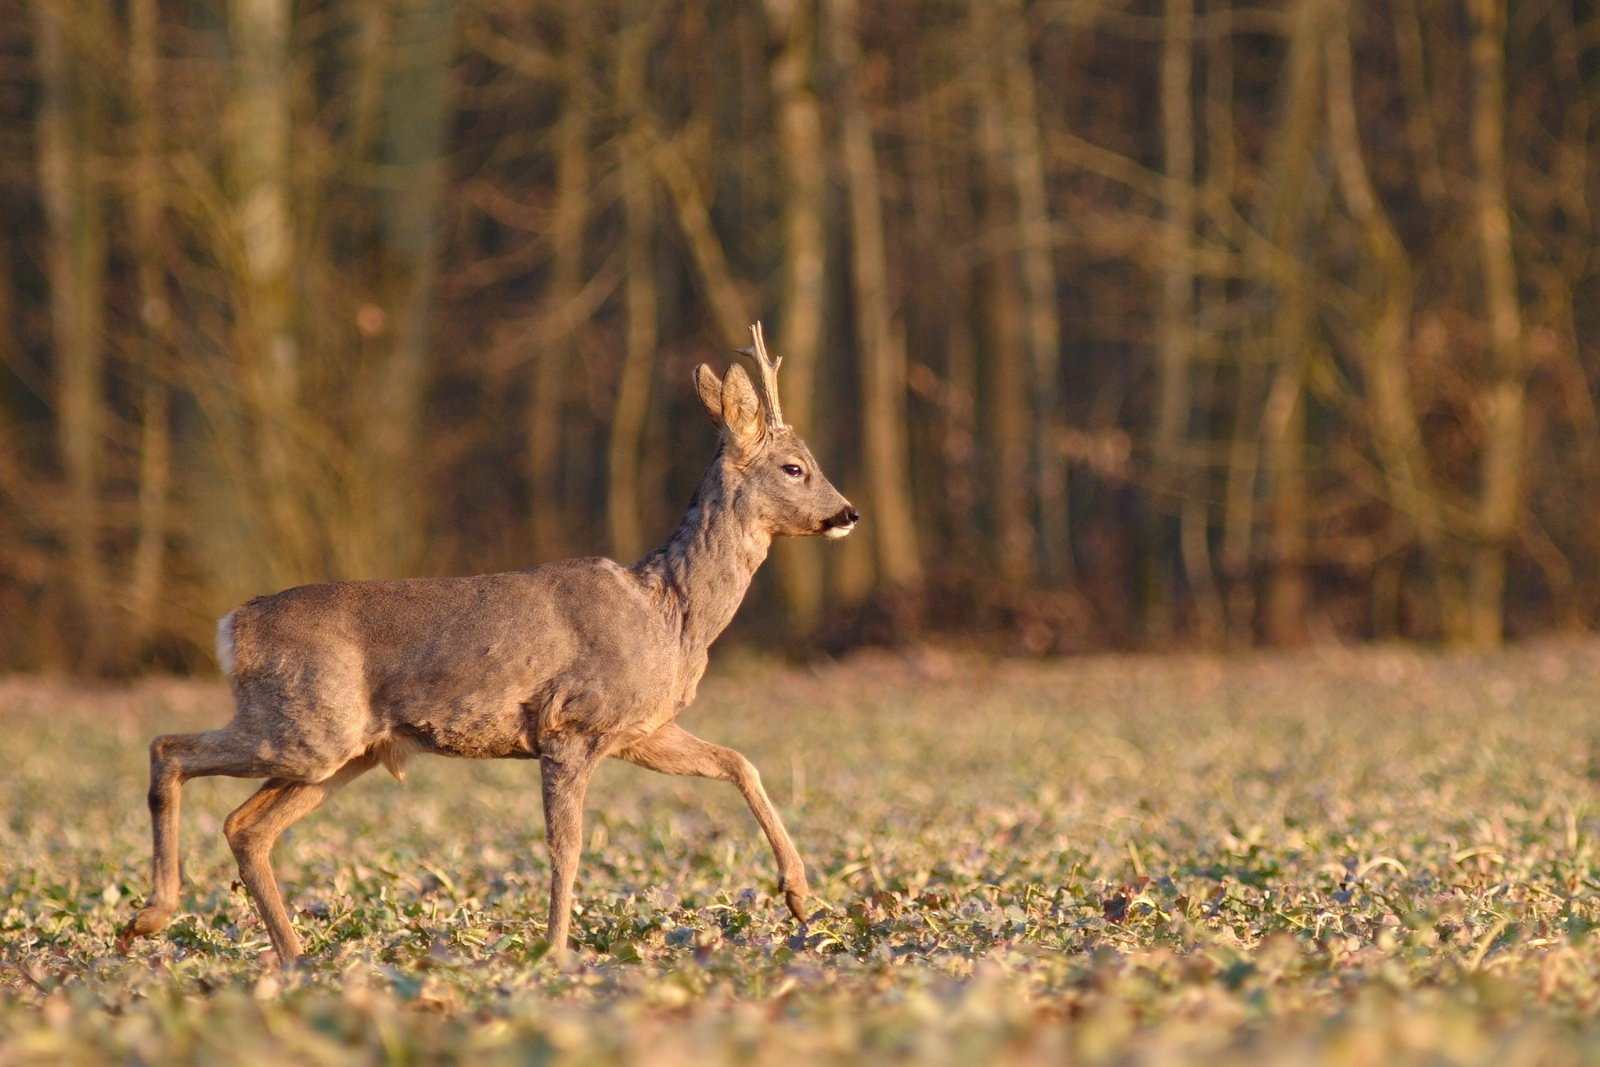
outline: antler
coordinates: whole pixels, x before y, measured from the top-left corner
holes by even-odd
[[[753,342],[751,346],[736,350],[740,354],[750,357],[757,364],[769,425],[775,429],[784,426],[780,408],[777,383],[777,373],[782,360],[781,356],[774,358],[770,357],[765,345],[761,323],[758,321],[750,326]]]

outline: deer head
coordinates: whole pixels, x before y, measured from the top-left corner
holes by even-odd
[[[722,433],[722,461],[738,479],[737,504],[754,509],[756,519],[774,536],[825,536],[839,539],[851,533],[860,515],[821,472],[806,443],[782,419],[777,390],[777,370],[781,361],[768,356],[759,322],[751,327],[753,345],[738,351],[754,360],[763,386],[760,398],[744,368],[734,364],[721,380],[705,363],[694,368],[694,382],[703,406]]]

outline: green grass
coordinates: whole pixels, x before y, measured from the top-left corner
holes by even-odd
[[[591,787],[574,962],[559,967],[542,953],[546,870],[536,764],[413,760],[408,787],[374,772],[289,832],[275,858],[313,962],[305,973],[278,977],[263,962],[267,941],[240,888],[219,825],[251,784],[200,779],[184,792],[184,905],[165,934],[120,958],[110,943],[147,890],[146,741],[156,732],[206,727],[227,717],[222,688],[197,682],[96,689],[19,680],[0,684],[6,758],[0,777],[0,1062],[492,1062],[713,1064],[746,1062],[999,1063],[1582,1063],[1600,1057],[1600,804],[1600,643],[1541,644],[1483,659],[1393,649],[1234,658],[1095,658],[1040,665],[943,657],[866,657],[811,673],[737,662],[707,682],[685,725],[750,756],[761,767],[827,906],[801,937],[775,895],[772,859],[733,788],[608,764]]]

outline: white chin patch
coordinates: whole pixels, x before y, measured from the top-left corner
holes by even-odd
[[[831,539],[839,539],[848,536],[855,527],[855,523],[848,526],[836,526],[828,528],[824,533],[824,536]]]

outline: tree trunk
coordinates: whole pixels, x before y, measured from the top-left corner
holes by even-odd
[[[1219,488],[1225,488],[1232,450],[1230,441],[1220,450],[1209,449],[1204,464],[1197,464],[1180,511],[1180,530],[1183,564],[1193,605],[1193,626],[1196,640],[1204,647],[1227,647],[1236,633],[1248,633],[1249,622],[1235,628],[1219,577],[1211,541]],[[1206,147],[1204,174],[1195,173],[1198,203],[1227,204],[1235,194],[1237,175],[1234,114],[1234,61],[1231,35],[1217,32],[1206,43],[1204,89],[1200,114]],[[1194,404],[1198,424],[1191,432],[1197,440],[1213,444],[1219,426],[1228,422],[1219,416],[1226,367],[1237,348],[1235,330],[1204,329],[1198,320],[1200,312],[1227,306],[1232,279],[1217,271],[1201,276],[1197,269],[1194,291],[1194,356],[1197,365]],[[1207,239],[1230,251],[1243,245],[1239,216],[1232,212],[1215,219],[1200,220],[1198,212],[1190,249],[1193,258],[1196,244]],[[1213,19],[1230,15],[1230,3],[1222,0],[1208,8]],[[1216,456],[1223,455],[1224,478],[1217,479]],[[1238,387],[1237,374],[1229,384]]]
[[[1145,547],[1152,555],[1153,601],[1149,606],[1153,635],[1159,642],[1173,630],[1177,614],[1177,553],[1171,539],[1176,529],[1171,517],[1184,493],[1190,490],[1192,473],[1185,463],[1192,406],[1193,344],[1195,338],[1193,249],[1195,221],[1195,153],[1192,98],[1193,9],[1191,0],[1166,0],[1160,82],[1163,144],[1166,184],[1157,369],[1158,398],[1152,448],[1156,495],[1147,511],[1151,535]]]
[[[1397,0],[1389,6],[1392,12],[1397,77],[1404,94],[1407,138],[1419,189],[1428,205],[1442,204],[1448,196],[1448,187],[1440,159],[1438,130],[1429,93],[1419,6],[1420,0]]]
[[[892,593],[914,593],[920,590],[923,574],[909,484],[909,457],[907,431],[906,355],[903,331],[891,312],[887,255],[878,164],[870,121],[860,98],[860,69],[856,0],[830,0],[832,51],[845,83],[840,92],[840,131],[849,203],[856,327],[861,363],[865,461],[875,562],[883,584]]]
[[[1255,626],[1255,591],[1249,570],[1256,530],[1256,495],[1254,489],[1259,458],[1260,366],[1252,356],[1239,357],[1249,346],[1238,343],[1245,331],[1207,331],[1204,342],[1220,397],[1224,383],[1230,396],[1226,415],[1218,413],[1228,430],[1221,484],[1220,523],[1212,573],[1218,578],[1214,611],[1230,647],[1251,644]],[[1231,34],[1212,34],[1207,54],[1205,203],[1227,203],[1236,196],[1239,178],[1239,156],[1235,118],[1235,59]],[[1232,211],[1211,223],[1221,246],[1231,251],[1244,247],[1248,239],[1246,220]],[[1202,279],[1201,308],[1226,307],[1233,280],[1225,274],[1213,274]],[[1185,565],[1192,577],[1202,564],[1213,561],[1209,544],[1200,545]],[[1209,507],[1202,505],[1189,521],[1210,524]],[[1209,529],[1188,534],[1188,544],[1208,540]],[[1232,4],[1225,0],[1210,10],[1227,15]]]
[[[241,361],[245,423],[255,448],[241,465],[259,472],[260,484],[254,495],[246,489],[242,503],[264,517],[263,527],[250,539],[258,572],[245,581],[268,589],[317,576],[327,568],[317,521],[317,481],[300,461],[300,345],[295,320],[295,238],[290,167],[292,96],[289,43],[292,5],[289,0],[228,0],[229,30],[233,51],[233,94],[228,141],[234,230],[240,274],[236,280],[236,322],[234,342]]]
[[[1019,216],[1008,106],[995,72],[1007,62],[997,18],[998,8],[991,0],[973,0],[970,10],[979,66],[971,79],[974,88],[982,166],[982,225],[991,254],[975,270],[986,331],[984,350],[989,370],[986,411],[992,440],[991,453],[994,520],[998,577],[1011,593],[1032,589],[1038,577],[1029,448],[1039,435],[1033,432],[1034,411],[1028,396],[1029,376],[1025,361],[1028,350],[1022,296],[1025,289],[1013,243],[1004,236],[1014,232]]]
[[[779,164],[784,176],[785,202],[783,217],[783,289],[778,350],[785,362],[784,404],[793,425],[811,433],[817,371],[822,359],[822,334],[826,300],[824,219],[826,190],[826,160],[821,113],[813,83],[813,53],[815,49],[817,0],[764,0],[770,38],[777,51],[769,66],[769,80],[775,102]],[[794,631],[813,635],[821,623],[823,602],[821,546],[811,539],[794,539],[777,554],[778,574]]]
[[[1328,139],[1340,194],[1358,228],[1366,257],[1372,262],[1362,291],[1367,314],[1360,347],[1367,405],[1377,454],[1384,471],[1391,506],[1400,521],[1413,528],[1434,581],[1445,638],[1458,641],[1464,636],[1464,594],[1449,551],[1444,520],[1414,406],[1406,354],[1415,284],[1412,262],[1372,185],[1362,153],[1355,104],[1349,29],[1350,10],[1346,4],[1331,20],[1323,37],[1326,66]]]
[[[1502,639],[1506,556],[1519,528],[1523,499],[1525,377],[1521,319],[1506,190],[1505,159],[1505,89],[1504,64],[1506,9],[1504,0],[1472,0],[1470,57],[1474,91],[1471,140],[1476,169],[1475,224],[1480,249],[1489,340],[1489,386],[1482,399],[1485,412],[1484,442],[1477,519],[1479,527],[1469,562],[1469,640],[1478,648],[1496,647]]]
[[[1305,470],[1305,379],[1308,361],[1307,315],[1303,295],[1292,291],[1279,296],[1284,307],[1278,316],[1283,334],[1273,333],[1275,338],[1295,345],[1279,357],[1263,417],[1264,454],[1271,496],[1268,510],[1270,567],[1265,592],[1262,623],[1266,642],[1279,647],[1299,647],[1308,641],[1306,618],[1310,600],[1306,575],[1308,491]]]
[[[1004,0],[998,13],[998,24],[1006,137],[1016,203],[1022,288],[1023,332],[1027,344],[1034,415],[1032,453],[1040,562],[1045,580],[1069,578],[1073,570],[1069,531],[1069,504],[1059,380],[1062,348],[1052,227],[1041,138],[1039,109],[1025,12],[1021,0]]]
[[[129,57],[134,153],[131,217],[139,318],[144,334],[139,368],[142,376],[136,537],[126,598],[134,643],[143,644],[157,626],[159,605],[164,585],[171,469],[170,402],[168,380],[173,350],[172,319],[163,260],[168,248],[163,222],[165,180],[161,168],[161,132],[156,106],[160,82],[158,60],[159,12],[157,0],[131,0],[129,11]]]
[[[1312,343],[1312,305],[1306,282],[1311,269],[1302,247],[1305,228],[1316,205],[1308,192],[1308,175],[1322,129],[1322,84],[1321,39],[1327,19],[1326,0],[1300,0],[1293,12],[1278,123],[1264,197],[1266,231],[1282,265],[1275,280],[1273,312],[1263,340],[1262,361],[1273,369],[1262,419],[1263,455],[1267,475],[1268,567],[1262,615],[1263,634],[1270,644],[1291,647],[1302,645],[1308,640],[1306,621],[1310,595],[1306,573],[1309,499],[1305,472],[1306,380]]]
[[[608,446],[607,512],[612,550],[619,559],[632,560],[647,547],[640,509],[640,459],[658,331],[658,297],[653,251],[656,218],[653,180],[647,161],[648,139],[631,130],[618,139],[618,167],[622,191],[626,326],[622,369],[615,399]],[[645,104],[648,57],[655,26],[647,11],[635,11],[632,22],[618,36],[617,106],[625,121],[636,120]]]
[[[542,562],[568,554],[560,480],[563,403],[573,339],[580,324],[571,319],[582,286],[590,203],[590,99],[585,71],[590,43],[590,5],[584,0],[569,0],[564,8],[565,50],[561,59],[566,94],[556,132],[556,186],[550,233],[551,267],[542,311],[542,340],[535,355],[528,433],[529,502],[534,559]]]
[[[250,370],[258,376],[270,417],[288,415],[298,398],[300,350],[293,323],[294,290],[292,272],[294,245],[290,169],[292,86],[289,65],[290,0],[229,0],[230,32],[235,58],[235,93],[231,151],[232,175],[244,271],[243,312],[253,331],[252,353],[260,362]]]
[[[386,178],[381,217],[383,298],[393,329],[367,410],[367,438],[373,466],[365,491],[370,513],[355,518],[364,528],[357,542],[367,546],[360,559],[346,561],[345,572],[407,573],[419,564],[424,542],[424,483],[416,477],[420,433],[433,344],[433,310],[438,271],[440,220],[454,44],[453,5],[447,0],[398,0],[390,9],[389,64],[383,111],[382,160]]]
[[[104,437],[104,304],[107,255],[103,192],[94,173],[104,131],[104,105],[95,85],[99,59],[86,54],[86,43],[101,40],[103,14],[94,0],[34,0],[37,52],[42,91],[38,117],[38,170],[47,228],[47,254],[55,376],[56,440],[65,485],[63,527],[74,613],[83,620],[80,668],[96,671],[110,652],[112,620],[102,548],[101,480]]]

